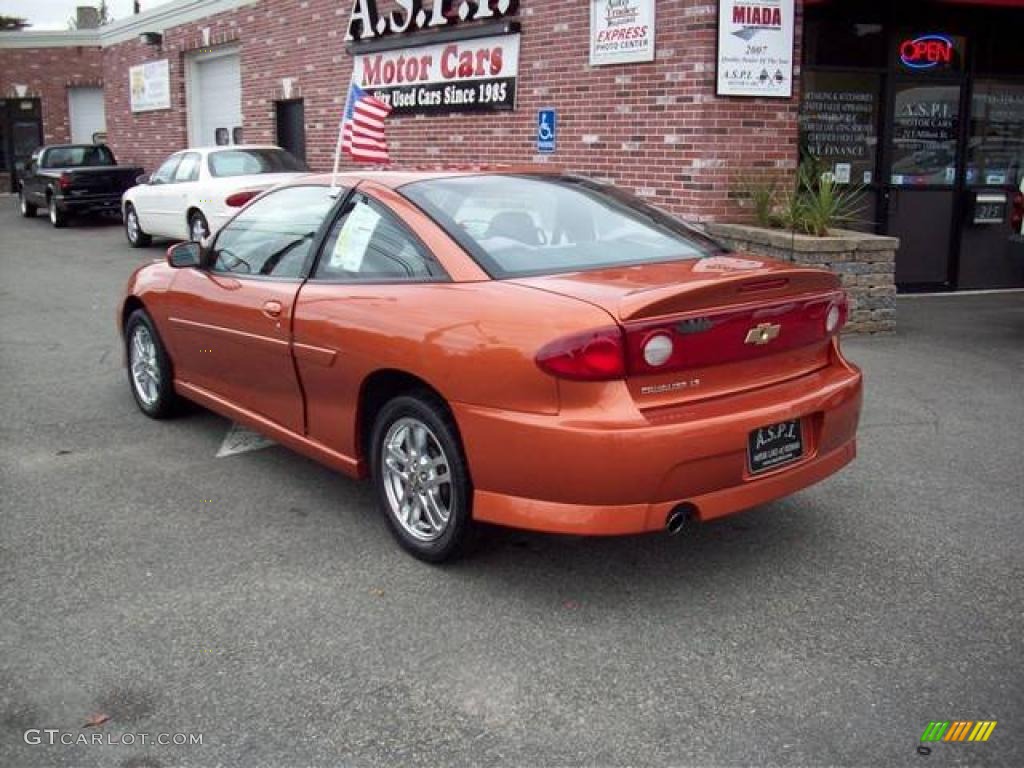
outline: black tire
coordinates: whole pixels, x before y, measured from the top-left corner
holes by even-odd
[[[472,520],[472,485],[457,428],[445,404],[429,391],[416,391],[392,399],[382,407],[375,419],[370,442],[370,467],[378,503],[392,533],[403,548],[417,558],[430,563],[439,563],[452,560],[466,554],[475,539],[475,527]],[[434,540],[426,541],[418,538],[403,527],[389,497],[384,458],[385,440],[393,427],[401,428],[399,423],[419,422],[427,427],[430,435],[442,451],[440,456],[447,466],[447,496],[449,507],[448,519],[441,532]]]
[[[25,218],[34,218],[39,207],[29,202],[25,195],[24,189],[19,188],[18,196],[21,215]]]
[[[138,308],[130,314],[124,329],[124,340],[130,387],[134,398],[140,410],[146,415],[155,419],[162,419],[173,415],[178,405],[178,399],[173,386],[173,368],[154,324],[146,311]],[[156,370],[156,382],[150,393],[152,397],[143,394],[143,386],[137,381],[133,353],[136,334],[144,332],[152,342],[155,349],[155,357],[149,367]]]
[[[137,214],[131,203],[125,205],[124,214],[124,220],[126,237],[131,247],[136,248],[142,248],[151,245],[152,237],[141,230],[141,225],[138,220]],[[134,217],[134,231],[130,220]]]
[[[200,242],[209,235],[210,231],[209,227],[204,215],[199,211],[193,211],[188,218],[188,224],[189,240],[196,242]],[[196,237],[199,231],[203,232],[200,237]]]
[[[68,222],[68,215],[58,207],[55,196],[51,195],[47,199],[47,203],[49,219],[52,225],[56,228],[63,228],[67,226]]]

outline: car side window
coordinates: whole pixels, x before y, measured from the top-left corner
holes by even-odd
[[[357,195],[347,205],[347,210],[334,223],[327,237],[313,279],[375,282],[373,281],[422,280],[440,277],[443,272],[406,230],[389,212],[363,195]]]
[[[174,174],[174,182],[188,182],[198,180],[200,164],[200,156],[198,153],[191,152],[183,154]]]
[[[166,160],[150,178],[150,184],[162,184],[170,182],[173,177],[178,164],[181,159],[181,155],[173,155]]]
[[[299,276],[318,232],[336,200],[326,186],[298,186],[285,188],[269,194],[245,208],[221,230],[214,244],[211,271],[243,276],[294,278]]]

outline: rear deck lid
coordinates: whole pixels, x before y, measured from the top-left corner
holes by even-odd
[[[761,387],[809,373],[827,365],[833,331],[826,326],[829,313],[836,306],[840,323],[845,317],[845,300],[837,277],[829,272],[732,253],[693,260],[516,279],[519,284],[588,302],[604,309],[623,329],[628,372],[627,383],[639,406],[646,408],[671,405]]]

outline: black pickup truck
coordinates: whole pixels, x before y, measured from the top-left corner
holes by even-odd
[[[136,178],[144,173],[141,167],[118,166],[110,149],[104,144],[46,145],[36,150],[18,178],[18,189],[21,214],[26,217],[33,217],[39,208],[46,208],[51,222],[55,227],[64,227],[71,215],[105,212],[116,213],[120,211],[120,202],[123,192],[136,184]]]

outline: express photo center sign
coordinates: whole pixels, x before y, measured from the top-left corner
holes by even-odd
[[[353,54],[353,82],[392,107],[392,115],[514,110],[518,72],[520,40],[517,30],[488,35],[491,25],[516,11],[516,4],[508,0],[397,0],[379,8],[375,0],[355,0],[346,38]],[[495,27],[512,30],[513,25],[498,23]]]

